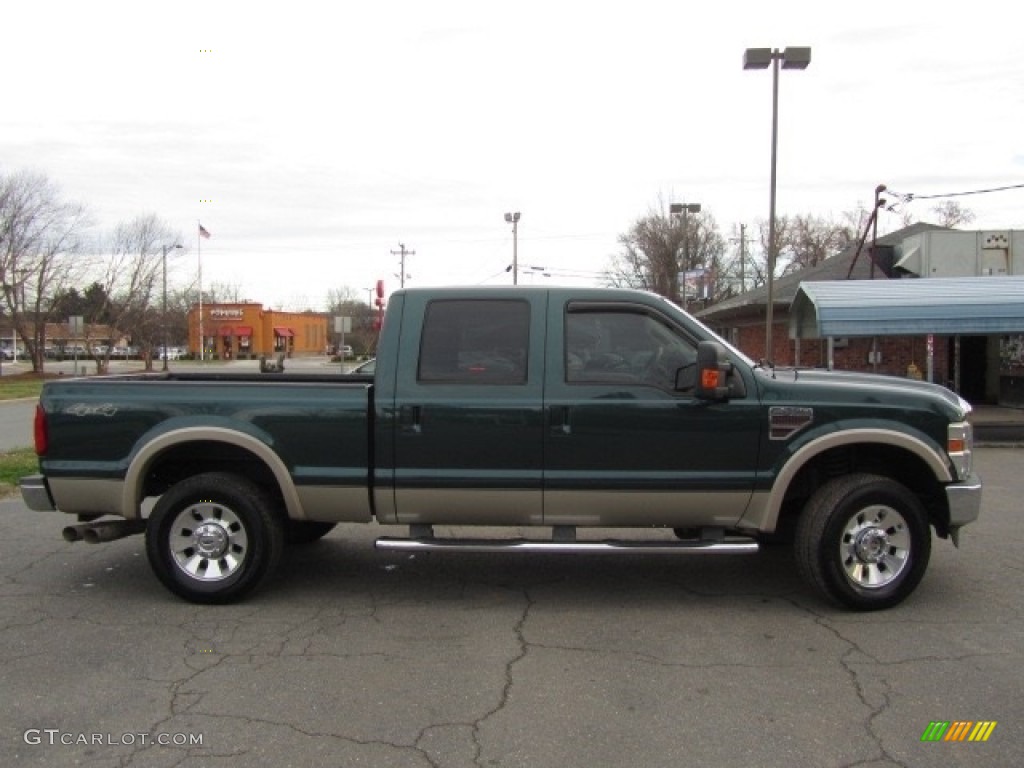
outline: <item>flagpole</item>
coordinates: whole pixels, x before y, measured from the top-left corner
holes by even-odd
[[[203,300],[202,277],[201,254],[201,235],[202,227],[201,222],[198,222],[197,235],[198,277],[199,289],[199,319],[198,324],[199,330],[200,360],[205,362],[205,343],[203,319]]]

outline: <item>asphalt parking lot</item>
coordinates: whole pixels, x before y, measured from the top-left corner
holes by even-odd
[[[95,546],[61,540],[62,514],[28,512],[16,498],[0,502],[0,581],[3,685],[0,765],[55,766],[624,766],[1018,766],[1024,753],[1024,647],[1020,448],[983,447],[976,458],[986,485],[983,518],[965,531],[961,549],[937,540],[926,579],[906,604],[884,613],[853,614],[828,607],[799,582],[787,548],[772,548],[757,555],[695,559],[393,554],[374,552],[372,526],[347,526],[314,545],[290,551],[274,581],[243,605],[195,607],[167,594],[149,571],[141,536]],[[921,742],[923,732],[935,721],[995,721],[987,742]]]

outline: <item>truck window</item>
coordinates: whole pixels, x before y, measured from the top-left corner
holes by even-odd
[[[520,385],[527,381],[527,359],[530,325],[530,308],[528,302],[513,300],[436,300],[427,305],[419,354],[418,381],[426,383],[448,383]]]
[[[585,311],[570,311],[566,317],[565,367],[567,384],[619,383],[649,385],[669,391],[674,390],[676,373],[679,369],[696,361],[696,347],[666,322],[641,311],[624,311],[620,309],[606,311],[589,309]]]

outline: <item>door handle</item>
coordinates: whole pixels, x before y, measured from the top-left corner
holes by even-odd
[[[422,433],[422,413],[421,406],[417,405],[405,405],[400,407],[400,415],[399,420],[401,431],[405,433],[418,434]]]
[[[571,435],[570,407],[566,405],[558,405],[550,407],[550,431],[552,435]]]

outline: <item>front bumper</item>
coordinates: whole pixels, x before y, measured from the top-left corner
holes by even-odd
[[[974,521],[979,517],[981,504],[982,484],[980,477],[972,472],[966,480],[946,486],[946,491],[949,510],[949,527],[954,530]]]
[[[37,474],[24,477],[20,480],[19,485],[24,502],[29,509],[36,511],[56,511],[56,506],[50,493],[46,478],[42,475]]]

